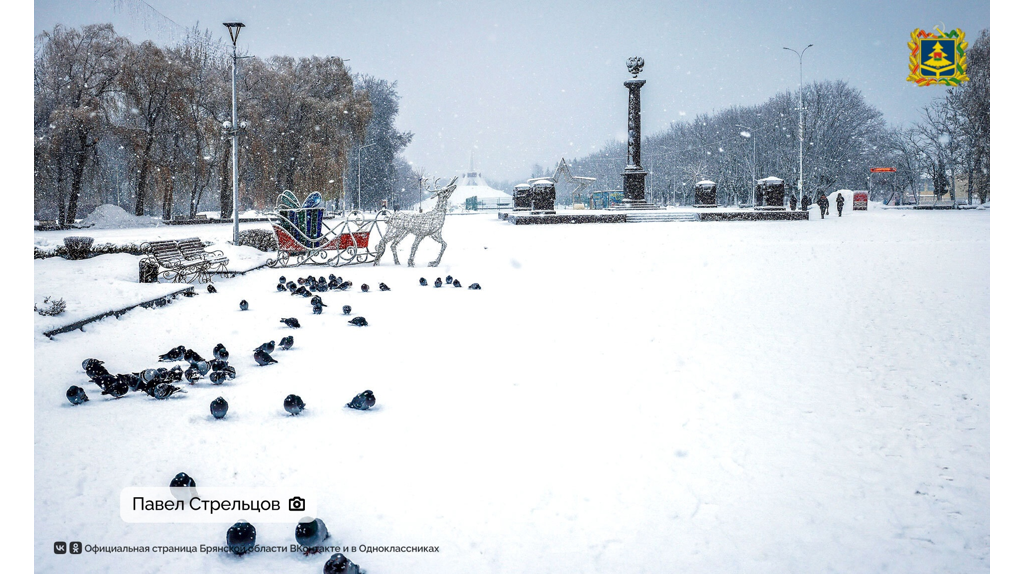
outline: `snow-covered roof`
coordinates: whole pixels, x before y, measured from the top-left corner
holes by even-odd
[[[499,200],[503,203],[511,203],[513,197],[506,192],[490,187],[479,172],[469,171],[461,175],[456,183],[456,188],[448,202],[448,206],[464,206],[466,199],[476,196],[479,202],[486,199]],[[418,204],[414,204],[410,209],[417,210],[422,207],[424,211],[432,209],[435,204],[434,196],[426,197]]]
[[[704,180],[697,182],[696,186],[697,185],[716,185],[715,182],[708,180]]]
[[[759,180],[758,179],[758,183],[767,183],[782,182],[783,180],[777,177],[772,176]]]

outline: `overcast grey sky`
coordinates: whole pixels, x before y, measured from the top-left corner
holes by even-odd
[[[643,130],[649,135],[696,114],[762,102],[781,90],[796,88],[800,77],[797,57],[782,46],[798,49],[814,44],[804,55],[803,82],[843,79],[858,88],[893,123],[908,123],[918,119],[918,110],[946,87],[918,87],[907,81],[910,33],[916,28],[962,28],[970,43],[990,21],[989,2],[929,0],[851,2],[748,0],[714,2],[678,1],[645,2],[447,1],[422,2],[295,0],[291,1],[151,0],[125,0],[36,0],[34,11],[36,34],[54,26],[112,22],[118,32],[137,42],[148,38],[167,43],[161,16],[185,27],[197,24],[227,38],[222,21],[244,21],[239,47],[259,57],[329,55],[347,58],[352,71],[396,81],[402,98],[398,127],[416,134],[405,155],[415,165],[440,178],[467,169],[471,151],[477,168],[491,179],[525,179],[535,162],[550,168],[563,156],[570,159],[590,153],[613,139],[626,139],[626,58],[635,55],[644,57]]]

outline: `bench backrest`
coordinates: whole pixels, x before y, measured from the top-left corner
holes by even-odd
[[[177,245],[183,255],[188,259],[201,258],[205,253],[205,247],[198,237],[177,240]]]
[[[159,263],[171,262],[176,262],[185,259],[179,248],[177,242],[170,240],[163,241],[150,241],[149,244],[153,254]]]

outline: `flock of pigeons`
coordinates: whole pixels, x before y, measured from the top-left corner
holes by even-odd
[[[175,384],[184,381],[191,385],[207,375],[213,385],[220,385],[228,378],[234,379],[237,373],[234,367],[228,364],[229,352],[223,344],[218,343],[213,350],[213,359],[207,360],[193,350],[180,345],[159,356],[159,362],[189,362],[185,370],[179,364],[169,368],[150,368],[123,374],[111,374],[100,359],[90,358],[83,361],[82,366],[90,380],[101,388],[101,394],[118,399],[132,392],[143,392],[156,399],[166,399],[177,393],[188,393],[185,389]],[[353,283],[331,274],[329,278],[308,276],[291,282],[281,275],[276,291],[309,298],[314,314],[320,315],[327,306],[316,292],[351,289]],[[299,522],[294,535],[299,545],[307,548],[306,553],[314,552],[329,535],[324,521],[318,518],[310,522]],[[255,548],[256,528],[243,519],[227,530],[227,543],[232,552],[241,555]],[[271,356],[275,349],[288,351],[294,344],[294,337],[289,335],[276,344],[273,339],[253,349],[253,360],[261,367],[279,362]],[[338,552],[325,562],[324,574],[357,574],[363,570]],[[358,410],[368,410],[376,404],[376,398],[371,390],[366,390],[353,398],[346,406]],[[284,400],[284,409],[292,415],[299,415],[307,406],[298,395],[290,394]],[[72,405],[79,405],[89,400],[84,388],[72,384],[65,394]],[[209,404],[213,418],[222,419],[227,415],[229,404],[223,397],[218,397]],[[195,487],[195,481],[185,473],[178,473],[171,482],[171,487]],[[458,288],[463,285],[449,274],[443,282],[439,276],[434,282],[434,287],[439,288],[446,284]],[[296,317],[280,319],[286,326],[296,329],[302,327]],[[357,316],[348,321],[355,326],[365,327],[369,325],[365,317]],[[248,311],[249,305],[245,299],[238,304],[241,311]],[[343,305],[343,315],[351,314],[351,306]],[[380,291],[391,291],[382,281],[378,287]],[[482,289],[477,282],[469,286],[470,291]],[[427,287],[428,281],[421,276],[419,284]],[[364,283],[360,288],[363,293],[371,289]],[[218,292],[211,283],[207,292]]]

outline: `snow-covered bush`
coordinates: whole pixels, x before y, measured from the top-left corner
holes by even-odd
[[[34,305],[34,310],[39,314],[45,316],[55,316],[65,311],[66,307],[66,304],[63,298],[51,301],[51,297],[47,296],[43,301],[43,305],[49,305],[41,308],[37,305]]]
[[[239,245],[244,245],[252,247],[264,252],[277,250],[277,243],[273,232],[261,229],[250,229],[239,232]]]

